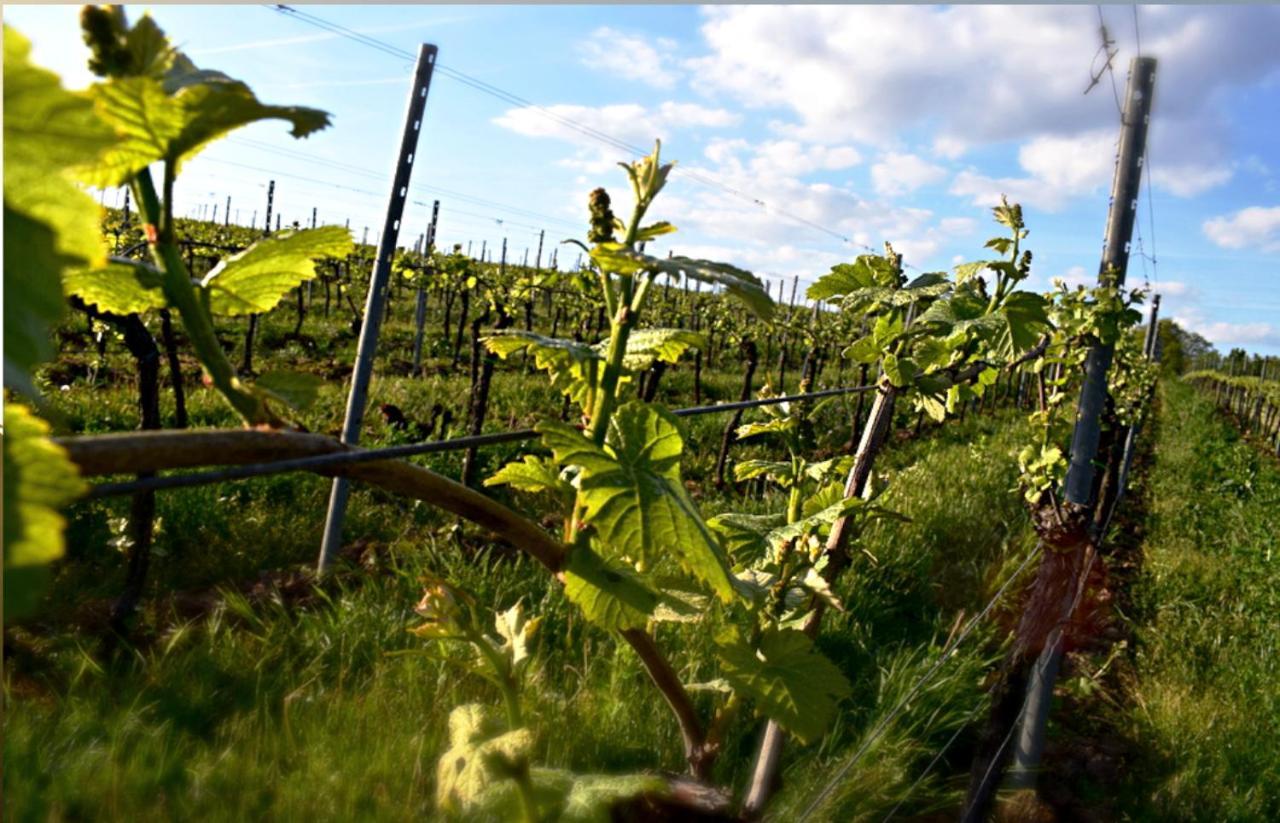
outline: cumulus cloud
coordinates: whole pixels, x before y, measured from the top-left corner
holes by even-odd
[[[910,193],[923,186],[938,182],[946,176],[947,172],[945,168],[928,162],[916,155],[905,153],[890,152],[883,155],[879,161],[871,167],[871,177],[876,192],[884,196],[896,196]]]
[[[640,36],[625,33],[609,27],[599,27],[578,47],[584,65],[614,74],[624,79],[637,81],[662,89],[668,89],[674,86],[679,76],[674,68],[672,56],[676,45],[674,41],[666,38],[659,38],[652,42]]]
[[[1088,59],[1097,44],[1097,19],[1092,9],[1081,6],[729,6],[707,7],[702,31],[711,53],[688,61],[702,89],[735,96],[746,106],[790,110],[795,120],[779,127],[791,136],[816,142],[859,141],[889,147],[908,129],[933,129],[935,155],[954,160],[975,145],[1027,140],[1025,163],[1048,172],[1038,158],[1056,156],[1068,161],[1061,173],[1072,186],[1064,198],[1090,190],[1086,184],[1106,175],[1113,152],[1104,150],[1097,159],[1086,152],[1104,134],[1112,142],[1119,123],[1107,78],[1089,95],[1081,94],[1089,78]],[[1231,173],[1226,151],[1230,123],[1222,101],[1231,90],[1275,76],[1280,67],[1280,7],[1260,5],[1223,7],[1141,7],[1144,51],[1167,58],[1158,74],[1151,142],[1157,162],[1155,184],[1179,196],[1191,196],[1226,181]],[[1121,86],[1129,53],[1123,51],[1116,61]],[[1046,174],[1029,178],[1049,186]]]
[[[1255,206],[1243,209],[1232,214],[1214,217],[1205,221],[1202,228],[1207,237],[1218,246],[1231,249],[1257,248],[1264,252],[1280,252],[1280,207],[1265,207]]]
[[[1251,322],[1239,323],[1209,320],[1199,308],[1191,306],[1171,318],[1180,326],[1203,336],[1220,348],[1228,348],[1234,346],[1248,347],[1280,345],[1280,328],[1268,322]]]

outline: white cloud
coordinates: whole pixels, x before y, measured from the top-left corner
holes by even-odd
[[[628,151],[610,146],[561,122],[567,120],[635,146],[650,149],[655,139],[667,140],[673,132],[695,128],[726,128],[740,123],[741,115],[721,108],[711,108],[692,103],[667,101],[653,108],[631,103],[596,107],[568,104],[510,109],[492,120],[495,124],[525,136],[562,139],[579,147],[576,156],[563,163],[591,174],[599,174],[613,168],[613,163],[633,159]],[[560,121],[548,117],[543,112],[554,114]]]
[[[1202,311],[1193,306],[1173,315],[1172,319],[1180,326],[1203,336],[1219,347],[1241,346],[1246,347],[1264,345],[1275,346],[1280,344],[1280,328],[1266,322],[1254,322],[1238,323],[1208,320]]]
[[[1255,206],[1243,209],[1232,214],[1210,218],[1203,223],[1203,231],[1210,240],[1220,247],[1231,249],[1258,248],[1264,252],[1280,252],[1280,207],[1263,207]]]
[[[933,142],[932,151],[936,156],[952,160],[958,159],[968,150],[969,146],[965,141],[951,135],[943,135],[936,136]]]
[[[1228,166],[1224,165],[1189,162],[1171,166],[1156,165],[1152,173],[1152,183],[1180,197],[1192,197],[1226,182],[1233,176],[1233,170]]]
[[[777,140],[766,142],[755,148],[755,156],[751,162],[752,168],[759,172],[790,176],[801,176],[820,170],[827,171],[845,169],[856,165],[862,161],[860,153],[850,146],[805,145],[795,140]]]
[[[1095,10],[1084,6],[950,6],[716,6],[704,8],[703,34],[711,50],[708,56],[689,61],[698,71],[698,84],[741,97],[745,105],[790,107],[815,139],[893,140],[903,129],[933,123],[953,141],[1014,140],[1046,133],[1070,133],[1116,123],[1116,112],[1108,88],[1082,95],[1088,79],[1088,59],[1098,41]],[[1185,120],[1201,113],[1219,89],[1267,77],[1280,63],[1274,44],[1280,36],[1280,9],[1263,6],[1230,7],[1142,7],[1142,40],[1147,53],[1178,57],[1161,66],[1156,105],[1162,113]],[[1115,60],[1121,75],[1129,55],[1126,50]]]
[[[1007,195],[1010,200],[1051,212],[1059,210],[1072,198],[1104,190],[1110,182],[1114,170],[1115,136],[1111,130],[1101,129],[1070,137],[1046,135],[1034,138],[1021,146],[1018,156],[1020,167],[1029,174],[1024,177],[993,178],[971,168],[961,172],[954,179],[950,190],[953,195],[970,197],[974,205],[991,206],[998,204],[1001,194]]]
[[[1084,6],[955,6],[717,6],[705,8],[702,31],[710,52],[687,62],[698,88],[737,97],[746,107],[788,110],[793,119],[773,125],[781,134],[814,142],[860,141],[890,149],[913,128],[933,132],[933,155],[953,160],[975,147],[1012,141],[1025,142],[1020,160],[1031,175],[1020,187],[1033,189],[1032,198],[1059,207],[1109,181],[1118,119],[1108,79],[1086,96],[1089,60],[1098,37],[1095,10]],[[1280,7],[1268,4],[1226,7],[1144,6],[1140,8],[1144,52],[1164,57],[1158,76],[1150,138],[1157,187],[1187,198],[1224,183],[1230,176],[1229,138],[1233,123],[1224,103],[1234,90],[1275,77],[1280,70]],[[1121,87],[1131,40],[1126,31],[1116,62]],[[1128,14],[1108,11],[1110,25],[1130,27]],[[1068,186],[1057,194],[1044,189],[1058,179]],[[966,178],[960,189],[990,187]]]
[[[628,80],[638,81],[659,88],[668,89],[674,86],[679,76],[672,68],[674,43],[667,38],[657,38],[656,47],[643,37],[632,35],[607,27],[600,27],[593,32],[588,40],[583,41],[579,48],[584,65],[612,73]]]
[[[735,174],[744,174],[748,168],[754,174],[771,178],[782,177],[801,177],[817,171],[833,171],[849,168],[860,163],[862,159],[856,148],[849,146],[832,146],[805,144],[792,140],[771,140],[754,145],[741,138],[725,139],[716,138],[710,141],[704,150],[704,155],[717,165],[728,167]],[[747,154],[751,155],[744,164],[742,156]]]
[[[876,193],[886,196],[896,196],[912,192],[923,186],[938,182],[946,176],[946,168],[932,164],[913,154],[890,152],[883,155],[879,161],[871,167],[871,176]]]

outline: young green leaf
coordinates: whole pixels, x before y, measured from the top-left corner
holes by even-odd
[[[43,591],[48,564],[62,556],[64,549],[63,531],[65,522],[58,509],[81,494],[85,488],[77,469],[69,460],[64,450],[49,439],[49,426],[26,407],[15,403],[6,403],[4,409],[3,461],[4,615],[6,619],[32,610]]]
[[[517,352],[526,351],[533,355],[537,369],[547,372],[553,387],[577,402],[585,402],[589,389],[592,371],[605,361],[601,353],[588,344],[566,339],[548,337],[532,332],[513,329],[503,329],[481,339],[486,348],[504,359]]]
[[[343,257],[353,249],[353,243],[349,230],[340,226],[326,226],[321,228],[284,232],[257,242],[244,251],[223,260],[201,280],[200,285],[209,292],[211,309],[214,314],[237,316],[269,311],[294,287],[317,276],[313,259],[321,257]]]
[[[6,25],[4,32],[4,361],[5,385],[30,396],[37,394],[29,376],[34,366],[54,355],[49,329],[61,316],[64,309],[62,275],[70,267],[100,267],[107,261],[100,229],[98,205],[69,180],[68,170],[92,162],[117,141],[113,132],[97,118],[89,98],[63,90],[57,76],[30,63],[30,42]]]
[[[586,521],[594,528],[611,555],[645,563],[659,551],[672,552],[685,568],[700,579],[725,601],[732,600],[733,591],[726,558],[715,536],[705,524],[681,482],[679,466],[683,445],[674,416],[658,406],[634,401],[619,407],[611,420],[606,449],[597,446],[581,432],[555,420],[541,423],[536,427],[560,464],[582,467],[577,483]]]
[[[574,490],[571,484],[562,478],[559,468],[543,457],[531,455],[525,455],[522,460],[508,463],[492,476],[484,481],[484,486],[508,485],[521,491],[534,493],[548,491],[565,498],[571,498]]]
[[[96,305],[99,311],[126,314],[162,308],[168,305],[162,288],[164,275],[153,267],[142,262],[114,259],[103,268],[95,269],[79,268],[69,271],[63,278],[63,286],[67,294],[78,296],[88,305]]]
[[[581,609],[589,621],[608,631],[616,631],[643,627],[659,604],[659,597],[629,568],[609,563],[593,551],[580,545],[572,553],[564,573],[566,597]]]
[[[262,374],[253,384],[254,389],[267,394],[274,399],[296,410],[305,410],[314,403],[324,382],[322,378],[311,374],[286,371],[276,371]]]
[[[533,734],[527,729],[521,728],[502,733],[484,705],[467,704],[454,708],[449,718],[449,749],[442,754],[437,765],[437,804],[440,810],[448,814],[461,814],[477,810],[482,805],[482,795],[490,785],[509,779],[510,768],[519,762],[526,761],[533,746]]]
[[[771,319],[774,309],[774,304],[760,279],[749,272],[728,264],[676,256],[656,260],[656,270],[723,287],[733,296],[742,302],[759,318],[766,320]]]
[[[122,185],[148,165],[162,160],[173,164],[175,175],[181,162],[195,156],[208,143],[237,128],[266,119],[284,119],[291,124],[293,137],[304,137],[329,125],[328,113],[305,107],[268,105],[260,102],[248,86],[217,71],[201,71],[183,54],[173,51],[162,80],[154,70],[147,74],[115,78],[91,88],[100,116],[114,127],[123,140],[98,163],[83,169],[81,178],[89,184],[104,187]],[[156,38],[164,36],[153,23],[147,48],[158,53]]]
[[[641,371],[651,366],[655,360],[673,364],[677,362],[682,354],[690,348],[706,348],[706,337],[694,331],[660,328],[662,329],[643,329],[632,331],[628,339],[623,364],[626,369],[633,372]],[[607,348],[607,341],[597,345],[597,350],[603,355]]]
[[[768,629],[762,636],[757,650],[738,637],[732,635],[718,639],[718,653],[724,677],[738,693],[754,701],[758,711],[804,741],[809,743],[825,734],[834,719],[839,701],[850,695],[851,687],[843,673],[814,647],[812,640],[802,632],[790,629]]]

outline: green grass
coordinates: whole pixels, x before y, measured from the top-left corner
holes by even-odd
[[[271,597],[252,603],[229,587],[269,569],[311,562],[318,544],[328,482],[314,476],[290,475],[161,494],[150,607],[139,617],[139,650],[104,668],[93,638],[69,627],[86,600],[111,598],[119,589],[123,563],[110,546],[110,519],[126,512],[124,500],[79,505],[72,512],[68,555],[57,580],[48,618],[54,627],[20,635],[28,649],[6,667],[4,809],[9,820],[243,818],[395,819],[433,815],[434,771],[450,709],[467,701],[500,702],[492,686],[427,652],[438,652],[408,633],[423,574],[444,576],[500,608],[523,598],[530,611],[543,616],[538,655],[522,700],[540,735],[537,757],[540,763],[598,773],[681,768],[680,742],[673,723],[632,651],[585,623],[539,567],[490,547],[483,535],[463,530],[429,507],[357,487],[348,517],[347,539],[361,538],[383,551],[377,570],[349,572],[318,598],[299,603]],[[1015,493],[1017,428],[1003,415],[975,417],[890,449],[881,467],[890,484],[884,503],[911,514],[912,523],[878,526],[868,536],[841,593],[848,612],[828,621],[820,644],[856,685],[834,732],[820,746],[788,748],[779,819],[785,819],[816,790],[815,775],[828,775],[933,661],[959,615],[978,609],[1029,545],[1026,519]],[[984,703],[979,680],[994,653],[975,636],[843,782],[823,815],[835,819],[883,817],[943,741]],[[64,430],[97,431],[135,426],[131,385],[121,379],[106,385],[75,384],[56,395]],[[687,419],[685,472],[708,514],[730,506],[778,509],[780,497],[741,501],[702,482],[712,469],[723,416]],[[495,378],[489,429],[529,424],[535,410],[558,411],[558,399],[516,368]],[[394,402],[422,418],[431,402],[465,400],[465,370],[461,377],[385,377],[375,383],[372,402]],[[714,677],[709,631],[664,624],[658,634],[687,683]],[[745,717],[731,729],[717,778],[744,777],[759,724]],[[209,614],[174,622],[161,594],[218,585],[226,587]],[[910,797],[908,812],[954,803],[958,782],[935,775]],[[233,425],[217,398],[197,389],[190,399],[196,425]],[[340,415],[343,397],[334,383],[303,422],[325,432]],[[851,400],[831,405],[819,426],[827,445],[844,441]],[[705,375],[707,397],[733,398],[740,378],[733,364]],[[692,375],[686,366],[663,378],[670,405],[689,405]],[[395,442],[397,436],[372,414],[365,443]],[[264,370],[295,355],[263,346],[258,367]],[[434,457],[425,464],[456,476],[459,458]],[[489,471],[519,451],[513,446],[487,452]]]
[[[1139,605],[1136,683],[1132,684],[1132,708],[1126,717],[1147,755],[1134,772],[1131,815],[1142,820],[1256,821],[1280,819],[1280,497],[1280,464],[1248,443],[1214,410],[1212,402],[1184,383],[1164,383],[1163,414],[1151,486],[1151,513],[1144,555],[1145,573],[1135,596]]]

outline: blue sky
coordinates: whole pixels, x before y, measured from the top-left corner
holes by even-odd
[[[1084,96],[1100,40],[1095,6],[323,6],[298,7],[407,51],[426,41],[438,44],[440,63],[636,146],[663,138],[664,155],[714,187],[677,173],[652,213],[681,227],[660,248],[737,263],[775,282],[796,275],[807,282],[861,250],[803,222],[877,248],[888,239],[923,271],[982,257],[982,243],[994,232],[987,207],[1003,193],[1025,205],[1035,255],[1034,284],[1092,281],[1098,266],[1119,122],[1110,77]],[[1129,283],[1152,279],[1167,315],[1225,347],[1280,354],[1280,47],[1280,6],[1137,7],[1143,52],[1160,58],[1151,135],[1151,217],[1145,190],[1141,208],[1142,245],[1159,265],[1132,257]],[[330,130],[295,142],[281,122],[252,125],[190,163],[177,189],[181,212],[231,201],[241,223],[265,208],[266,180],[276,179],[276,206],[289,221],[344,222],[373,239],[380,227],[412,69],[409,63],[260,6],[159,6],[152,13],[197,64],[246,80],[268,102],[317,106],[334,114]],[[507,238],[511,260],[533,253],[540,228],[551,241],[582,234],[586,192],[600,184],[610,189],[624,214],[629,187],[614,163],[627,155],[564,127],[537,111],[504,102],[438,73],[430,93],[403,243],[424,230],[432,198],[442,200],[439,242],[496,248]],[[4,19],[34,41],[34,58],[77,88],[90,83],[77,28],[78,6],[7,6]],[[1120,93],[1136,45],[1133,6],[1105,6],[1102,13],[1119,52],[1114,62]]]

